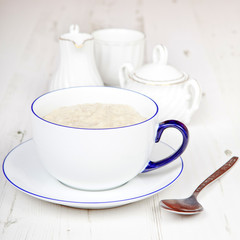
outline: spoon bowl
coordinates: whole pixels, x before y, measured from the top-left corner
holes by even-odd
[[[183,199],[169,199],[161,200],[160,202],[160,206],[164,209],[168,211],[180,214],[186,214],[190,215],[199,213],[203,211],[203,208],[201,204],[197,201],[197,197],[200,191],[205,187],[212,182],[217,179],[230,169],[236,162],[238,159],[238,157],[233,157],[221,167],[217,170],[199,185],[190,197]]]
[[[169,211],[184,214],[195,214],[199,213],[203,211],[203,208],[201,204],[199,203],[194,195],[193,195],[188,198],[184,199],[170,199],[162,200],[160,203],[161,207]]]

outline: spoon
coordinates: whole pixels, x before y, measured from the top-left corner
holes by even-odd
[[[217,170],[199,185],[190,197],[183,199],[168,199],[160,201],[160,206],[164,209],[169,211],[172,212],[180,214],[186,214],[190,215],[191,214],[195,214],[199,213],[203,211],[203,208],[201,204],[197,201],[197,197],[201,190],[209,184],[220,177],[234,165],[238,159],[238,157],[233,157],[221,167]]]

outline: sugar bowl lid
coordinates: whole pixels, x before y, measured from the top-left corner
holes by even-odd
[[[136,81],[147,84],[152,84],[156,85],[161,84],[165,84],[176,83],[180,82],[185,81],[186,77],[186,74],[180,71],[174,67],[168,64],[167,63],[168,57],[168,53],[167,48],[163,45],[158,45],[154,47],[153,54],[153,62],[145,65],[136,70],[134,74],[133,72],[133,77]]]

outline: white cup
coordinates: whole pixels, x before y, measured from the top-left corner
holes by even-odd
[[[158,106],[153,100],[146,96],[130,90],[108,87],[75,87],[73,88],[61,89],[47,93],[37,98],[32,104],[32,115],[33,137],[34,142],[41,161],[43,165],[49,173],[61,182],[71,187],[88,190],[103,190],[117,187],[127,182],[133,178],[139,173],[153,170],[170,162],[177,158],[186,148],[188,140],[188,132],[185,126],[181,123],[173,120],[160,123],[157,122]],[[52,111],[62,106],[68,106],[77,104],[92,103],[96,102],[109,104],[127,104],[131,106],[143,116],[147,118],[145,121],[132,125],[114,128],[96,129],[79,128],[63,126],[44,120],[43,117]],[[172,155],[166,158],[157,162],[151,162],[149,158],[154,144],[159,140],[163,131],[170,126],[178,129],[182,134],[183,138],[183,142],[180,148]]]
[[[104,29],[98,30],[92,33],[94,40],[95,51],[96,63],[100,74],[102,78],[104,83],[109,86],[120,86],[118,77],[118,73],[121,66],[125,63],[131,63],[134,68],[140,67],[143,63],[144,58],[145,36],[142,32],[134,30],[128,29],[123,29],[112,28],[108,29]]]

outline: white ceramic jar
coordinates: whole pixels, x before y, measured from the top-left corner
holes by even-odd
[[[98,69],[103,81],[105,85],[110,86],[119,87],[118,72],[120,68],[123,64],[127,62],[132,64],[135,68],[139,67],[143,64],[144,56],[145,40],[145,36],[142,32],[130,29],[112,28],[98,30],[92,33],[94,40],[95,56]]]
[[[199,107],[201,96],[201,90],[197,81],[189,76],[185,73],[168,64],[167,65],[168,56],[168,52],[166,47],[162,45],[156,45],[153,51],[153,62],[145,65],[135,70],[131,64],[127,63],[123,65],[119,72],[120,87],[137,91],[147,95],[155,100],[159,107],[159,120],[170,119],[176,119],[185,123],[189,123],[193,114]]]
[[[79,25],[71,25],[68,33],[63,34],[59,39],[60,47],[60,59],[58,68],[50,84],[49,90],[54,90],[64,88],[79,86],[102,86],[103,83],[98,71],[95,60],[94,53],[93,39],[92,35],[85,33],[79,33]]]

